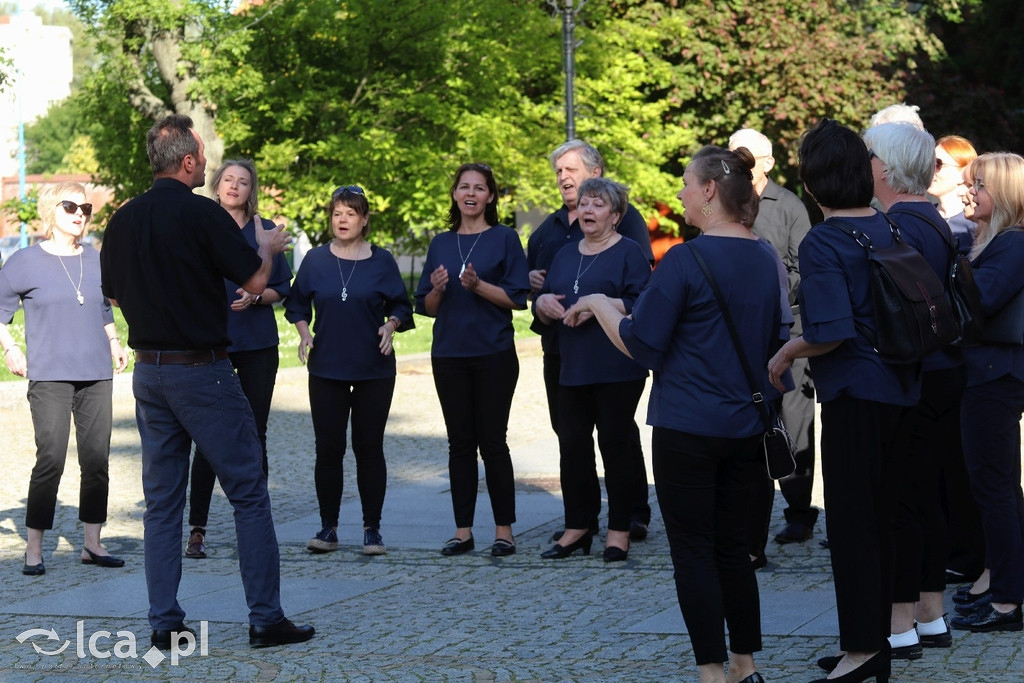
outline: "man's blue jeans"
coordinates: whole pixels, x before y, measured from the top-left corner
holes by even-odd
[[[185,617],[177,598],[182,558],[182,526],[192,441],[205,454],[234,510],[240,570],[252,625],[266,626],[281,622],[279,550],[273,524],[266,478],[262,468],[262,449],[252,412],[229,360],[200,365],[135,364],[133,383],[138,427],[142,444],[143,486],[146,502],[144,543],[146,576],[150,605],[149,618],[153,630],[175,629]]]

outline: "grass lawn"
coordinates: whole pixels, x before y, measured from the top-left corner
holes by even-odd
[[[431,344],[433,319],[423,316],[415,315],[416,329],[397,334],[394,341],[395,352],[400,356],[429,352]],[[283,307],[277,305],[275,309],[280,339],[280,368],[300,366],[297,355],[298,335],[294,327],[283,318]],[[532,315],[529,310],[512,312],[516,339],[535,336],[529,329],[532,319]],[[24,350],[24,310],[19,310],[9,327],[11,334]],[[123,343],[127,343],[128,329],[120,310],[115,308],[114,313],[116,327]],[[21,379],[10,373],[4,364],[0,364],[0,381],[8,381]],[[132,358],[126,371],[131,373],[133,364]]]

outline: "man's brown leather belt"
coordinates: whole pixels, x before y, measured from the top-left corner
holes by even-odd
[[[135,350],[135,362],[141,364],[172,365],[204,365],[215,361],[228,359],[228,353],[225,347],[215,349],[197,350],[183,350],[161,351]]]

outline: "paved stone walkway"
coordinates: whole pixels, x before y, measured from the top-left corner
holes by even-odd
[[[556,441],[548,425],[538,344],[529,341],[520,347],[521,374],[508,436],[517,474],[517,555],[493,560],[487,552],[494,533],[482,479],[475,530],[478,551],[458,558],[443,558],[437,550],[453,531],[447,476],[444,427],[426,357],[402,359],[387,440],[389,483],[382,532],[389,554],[371,558],[362,556],[359,504],[349,455],[338,552],[313,556],[304,545],[319,526],[313,482],[313,440],[303,368],[281,371],[270,424],[271,490],[282,558],[282,603],[290,618],[316,626],[317,638],[300,645],[254,650],[247,645],[246,610],[238,576],[230,507],[217,488],[208,532],[209,559],[185,562],[180,596],[192,626],[207,622],[206,652],[148,662],[149,631],[142,561],[143,500],[130,376],[115,379],[115,419],[111,460],[111,495],[104,539],[111,552],[128,560],[121,570],[80,565],[81,533],[77,520],[78,476],[73,444],[61,489],[56,523],[45,542],[46,576],[25,578],[20,572],[24,542],[24,502],[34,450],[24,382],[0,382],[0,659],[0,681],[218,680],[469,681],[635,681],[698,680],[675,596],[667,543],[652,491],[655,515],[649,540],[634,545],[628,562],[606,567],[600,558],[601,538],[593,555],[548,562],[538,557],[562,519]],[[769,566],[759,572],[765,649],[756,659],[767,681],[807,681],[819,676],[814,659],[836,651],[838,644],[828,553],[815,542],[769,548]],[[997,683],[1024,679],[1021,634],[956,634],[953,649],[926,652],[923,660],[893,665],[895,681]],[[777,504],[772,529],[781,527],[781,506]],[[650,430],[642,428],[648,457]],[[637,414],[644,421],[646,393]]]

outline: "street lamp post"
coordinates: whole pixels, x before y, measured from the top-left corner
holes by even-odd
[[[562,30],[563,60],[563,69],[565,76],[566,139],[570,140],[576,138],[575,124],[574,86],[575,68],[574,59],[575,49],[578,45],[574,37],[576,16],[588,0],[564,0],[564,4],[559,4],[559,0],[548,0],[549,5],[554,9],[562,14],[563,24]]]

